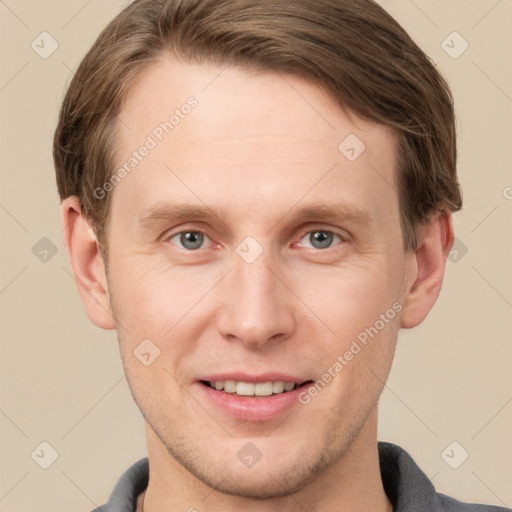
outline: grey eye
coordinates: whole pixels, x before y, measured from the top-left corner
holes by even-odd
[[[203,244],[205,237],[203,233],[196,231],[183,231],[169,238],[169,239],[174,245],[178,245],[178,243],[172,241],[176,239],[179,241],[179,245],[185,249],[190,250],[195,250],[201,247]]]
[[[310,232],[302,238],[301,244],[301,245],[305,244],[302,241],[306,240],[306,243],[310,243],[309,247],[316,249],[323,249],[328,248],[332,245],[335,236],[341,240],[341,239],[338,235],[332,232],[324,230],[315,230]]]

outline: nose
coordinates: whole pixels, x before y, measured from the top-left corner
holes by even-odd
[[[289,291],[284,283],[286,278],[264,251],[256,261],[249,263],[235,253],[233,268],[227,275],[220,291],[222,295],[222,307],[218,319],[218,327],[222,335],[227,339],[232,341],[237,340],[250,347],[261,347],[266,344],[286,339],[294,332],[296,315],[294,311],[293,294]]]

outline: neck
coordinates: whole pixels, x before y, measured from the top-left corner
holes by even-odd
[[[303,488],[292,494],[267,499],[242,497],[219,492],[204,484],[184,468],[168,453],[149,425],[146,425],[150,471],[149,484],[144,496],[139,496],[137,511],[150,512],[187,510],[191,512],[207,509],[211,512],[233,512],[241,510],[249,512],[295,512],[298,507],[313,512],[346,512],[356,510],[371,510],[375,512],[392,512],[393,508],[386,495],[381,481],[377,443],[377,409],[375,408],[356,438],[344,454]]]

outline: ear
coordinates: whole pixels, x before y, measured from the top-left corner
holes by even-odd
[[[61,220],[63,231],[63,241],[71,263],[78,289],[84,304],[88,318],[97,326],[106,329],[115,329],[116,325],[113,317],[108,288],[108,284],[103,260],[95,234],[81,210],[79,198],[75,196],[70,196],[61,202]]]
[[[434,305],[438,297],[443,280],[446,261],[453,244],[454,238],[452,219],[451,213],[437,213],[430,217],[429,222],[417,230],[418,248],[415,252],[411,252],[408,256],[411,260],[411,266],[414,270],[408,286],[408,292],[404,300],[401,321],[401,328],[411,328],[420,324],[425,318]]]

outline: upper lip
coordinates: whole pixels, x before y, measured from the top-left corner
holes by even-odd
[[[199,379],[201,381],[213,382],[230,380],[239,382],[254,383],[259,383],[273,381],[273,382],[277,381],[292,382],[300,385],[310,379],[288,375],[276,372],[269,372],[257,375],[240,372],[231,372],[227,373],[222,373],[212,374],[204,376]]]

